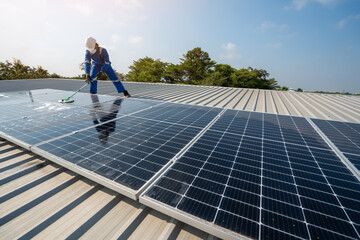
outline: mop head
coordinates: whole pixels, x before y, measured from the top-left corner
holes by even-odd
[[[69,96],[68,98],[62,99],[57,102],[62,103],[70,103],[75,101],[72,99],[71,100]]]

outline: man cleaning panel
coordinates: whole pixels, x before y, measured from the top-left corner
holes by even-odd
[[[93,80],[97,75],[99,79],[103,72],[105,73],[113,83],[119,93],[123,92],[125,98],[131,97],[127,90],[125,90],[124,86],[116,75],[112,67],[111,68],[111,63],[109,59],[109,55],[105,48],[100,47],[94,38],[88,37],[85,41],[86,52],[85,55],[85,66],[86,82],[90,84],[90,93],[95,94],[97,93],[97,80]],[[91,59],[92,61],[92,68],[91,65]],[[91,66],[91,71],[89,70]]]

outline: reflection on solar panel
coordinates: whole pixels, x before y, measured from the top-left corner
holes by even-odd
[[[345,122],[334,121],[315,119],[311,119],[316,125],[332,142],[340,151],[344,153],[344,154],[353,165],[360,171],[360,124]]]
[[[2,93],[0,100],[0,111],[7,113],[0,115],[0,122],[8,121],[12,121],[16,119],[22,118],[26,118],[32,116],[36,116],[42,114],[50,114],[57,111],[73,109],[77,107],[83,106],[87,105],[92,104],[91,100],[88,94],[82,93],[78,93],[77,97],[75,102],[70,104],[59,104],[57,101],[67,95],[69,92],[57,90],[47,89],[45,90],[39,90],[25,91]],[[110,101],[114,101],[116,97],[112,96],[108,96],[100,95],[100,102]]]
[[[260,239],[359,239],[360,209],[360,185],[357,180],[311,126],[305,118],[227,110],[170,168],[140,199],[141,202],[202,228],[213,231],[214,223],[219,236],[226,238],[243,236]]]
[[[112,101],[104,102],[100,102],[97,94],[90,97],[88,95],[89,104],[81,107],[68,107],[62,110],[53,111],[46,114],[42,113],[23,118],[19,118],[2,122],[0,127],[0,131],[21,141],[30,146],[38,144],[42,142],[68,134],[72,132],[93,126],[95,124],[99,124],[102,122],[96,122],[98,118],[102,118],[104,116],[108,116],[116,112],[114,118],[133,113],[156,105],[155,103],[147,101],[141,101],[129,99],[125,99],[112,97]],[[106,117],[102,120],[107,120]]]

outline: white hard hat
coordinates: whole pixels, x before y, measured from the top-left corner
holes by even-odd
[[[85,48],[92,53],[95,53],[96,49],[95,47],[96,45],[96,39],[92,38],[93,37],[88,37],[85,41]]]

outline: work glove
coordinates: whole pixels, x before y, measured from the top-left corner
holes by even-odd
[[[87,84],[93,83],[92,82],[93,80],[92,79],[89,75],[86,75],[86,80],[85,80]]]
[[[103,74],[101,70],[97,75],[97,79],[100,79],[101,80],[103,76]]]

